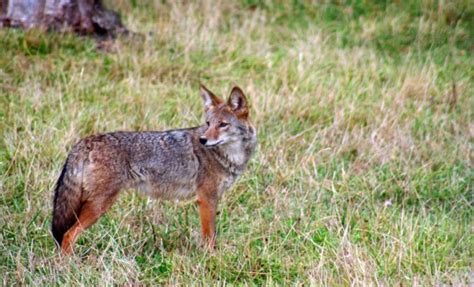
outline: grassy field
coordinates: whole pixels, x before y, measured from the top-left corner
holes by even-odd
[[[107,52],[97,49],[95,41],[70,35],[36,31],[0,30],[0,282],[4,285],[64,285],[185,284],[348,285],[402,285],[468,284],[473,282],[473,181],[474,91],[473,86],[474,8],[471,1],[369,1],[345,1],[313,3],[296,1],[209,1],[176,3],[131,1],[113,1],[128,27],[143,36],[119,40],[109,45]],[[69,148],[81,137],[94,133],[121,130],[160,130],[201,124],[203,109],[198,88],[199,81],[220,95],[227,96],[232,85],[238,84],[248,95],[252,108],[252,119],[258,130],[259,147],[246,173],[220,201],[218,220],[218,247],[210,253],[200,247],[198,210],[193,202],[155,202],[129,190],[108,213],[79,239],[75,255],[67,259],[59,256],[50,233],[53,188]]]

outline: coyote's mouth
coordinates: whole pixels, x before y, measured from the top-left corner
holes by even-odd
[[[207,144],[206,142],[205,146],[208,147],[214,147],[222,143],[224,141],[222,140],[219,141],[212,144]]]

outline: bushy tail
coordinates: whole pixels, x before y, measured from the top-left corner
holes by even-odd
[[[61,245],[64,235],[76,222],[80,211],[81,205],[82,188],[81,179],[77,178],[77,176],[72,176],[69,171],[68,162],[66,161],[56,185],[54,197],[54,204],[52,224],[52,233],[59,247]]]

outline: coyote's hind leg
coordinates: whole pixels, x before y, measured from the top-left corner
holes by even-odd
[[[116,200],[118,194],[118,190],[113,193],[112,196],[97,198],[92,199],[94,200],[87,201],[83,204],[78,215],[78,219],[76,223],[65,233],[63,241],[61,245],[61,249],[64,254],[70,254],[77,239],[81,233],[96,222],[113,204]]]

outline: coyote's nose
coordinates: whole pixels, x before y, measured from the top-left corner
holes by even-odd
[[[199,140],[201,144],[205,145],[207,141],[207,139],[203,137],[200,137]]]

